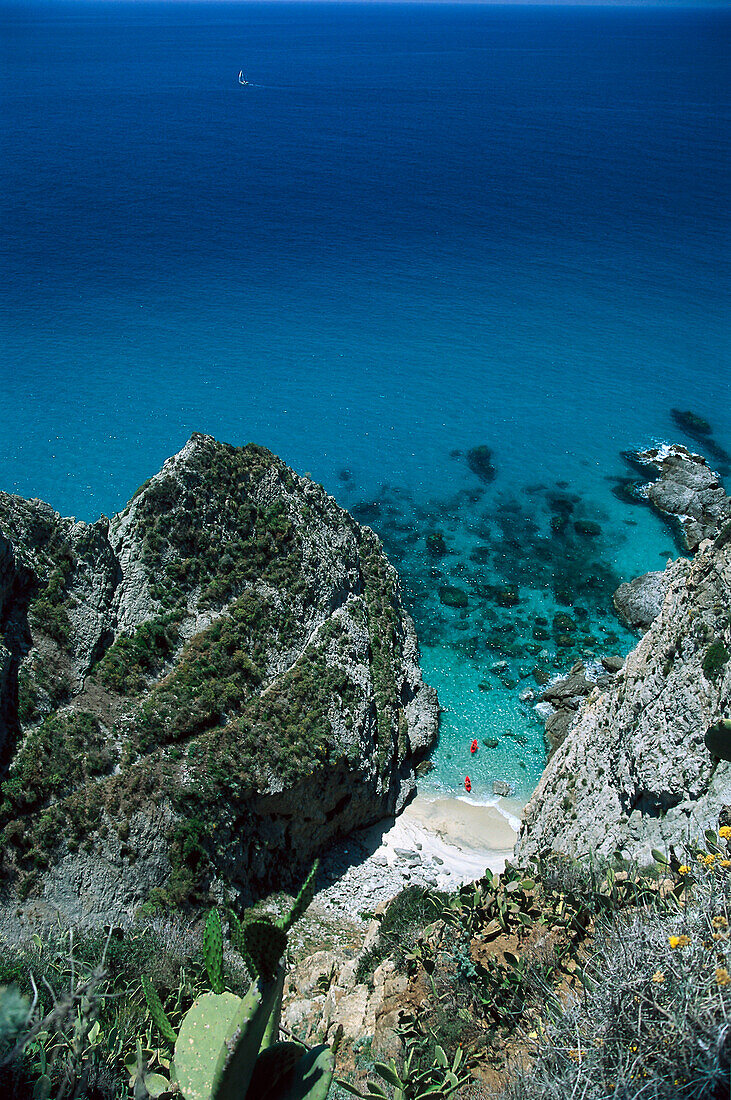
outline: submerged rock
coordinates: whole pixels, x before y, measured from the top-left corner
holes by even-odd
[[[680,410],[676,408],[671,408],[671,415],[677,426],[692,436],[708,436],[712,434],[712,428],[710,424],[706,419],[690,410]]]
[[[496,591],[495,600],[499,607],[508,608],[516,606],[520,601],[518,589],[516,585],[508,585]]]
[[[451,585],[441,585],[438,591],[440,602],[446,606],[461,609],[468,607],[468,598],[466,592],[457,586]]]
[[[566,612],[559,612],[554,615],[552,624],[554,633],[561,634],[569,634],[574,633],[577,629],[577,625],[574,619]]]
[[[377,500],[372,502],[359,502],[352,506],[351,511],[352,515],[361,523],[370,523],[380,518],[382,513],[382,506]]]
[[[601,528],[599,524],[593,521],[587,520],[578,520],[573,523],[574,529],[579,536],[594,538],[601,535]]]
[[[447,554],[447,546],[442,532],[434,532],[427,535],[426,544],[428,552],[434,557],[440,558]]]
[[[360,526],[317,485],[298,476],[270,452],[252,445],[237,449],[196,434],[116,516],[90,525],[63,518],[43,503],[0,494],[0,604],[5,637],[0,662],[0,744],[4,756],[0,824],[3,828],[2,873],[5,905],[44,920],[62,919],[87,926],[129,922],[140,905],[182,908],[209,905],[211,899],[247,902],[298,875],[324,845],[354,828],[399,810],[414,790],[414,770],[435,740],[438,720],[436,693],[422,682],[413,623],[402,607],[398,579],[373,532]]]
[[[689,410],[682,411],[675,408],[671,410],[671,415],[677,426],[690,438],[701,444],[704,452],[720,465],[720,471],[724,476],[728,476],[731,463],[731,455],[713,439],[713,428],[705,418]]]
[[[467,453],[467,462],[470,469],[480,480],[487,484],[492,482],[495,478],[496,474],[495,468],[492,462],[492,452],[490,448],[483,444],[472,448]]]

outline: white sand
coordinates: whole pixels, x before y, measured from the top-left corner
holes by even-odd
[[[456,889],[462,884],[483,877],[486,868],[499,873],[512,854],[524,805],[512,799],[497,798],[483,805],[468,796],[456,798],[428,798],[420,795],[399,816],[355,833],[327,854],[321,870],[323,886],[316,896],[316,903],[327,911],[355,915],[373,911],[377,905],[391,898],[408,885],[420,885],[445,890]]]
[[[430,799],[419,795],[395,821],[394,825],[383,835],[381,849],[391,867],[398,860],[394,849],[417,850],[424,860],[436,858],[443,860],[443,865],[438,864],[440,880],[448,873],[453,886],[474,880],[484,874],[486,868],[499,873],[512,853],[517,837],[523,805],[515,800],[501,798],[488,805],[480,804],[468,798],[444,798]]]

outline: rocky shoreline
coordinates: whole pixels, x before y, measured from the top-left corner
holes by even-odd
[[[640,861],[649,862],[653,848],[662,850],[716,826],[731,801],[731,775],[729,765],[710,756],[702,740],[708,725],[729,713],[731,699],[731,501],[704,459],[676,445],[638,453],[639,466],[651,466],[660,476],[644,490],[648,502],[676,524],[694,558],[669,561],[663,574],[650,574],[617,590],[615,604],[647,630],[636,647],[608,680],[590,683],[580,665],[551,689],[554,715],[548,722],[561,729],[546,770],[526,809],[516,854],[521,860],[553,850],[579,856],[592,852],[609,856],[619,848]]]

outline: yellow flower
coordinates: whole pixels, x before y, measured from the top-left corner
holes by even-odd
[[[718,930],[724,929],[728,929],[728,922],[727,918],[723,915],[718,915],[713,918],[712,923],[714,928]]]
[[[686,865],[681,865],[678,869],[678,874],[682,876],[688,874],[690,871],[690,867]]]
[[[721,868],[728,869],[731,865],[731,860],[727,859],[723,859],[718,862]]]
[[[685,935],[677,936],[671,935],[669,938],[669,942],[671,949],[675,949],[679,947],[683,947],[689,945],[691,941],[689,937]]]
[[[725,967],[718,967],[715,971],[715,975],[716,981],[719,986],[726,986],[731,984],[731,977]]]
[[[709,853],[703,857],[703,861],[707,867],[711,867],[715,862],[716,857],[714,853]]]
[[[664,973],[660,971],[656,971],[653,975],[651,979],[653,983],[660,984],[664,982],[665,978]]]
[[[731,838],[731,826],[725,825],[719,829],[719,837],[726,839]]]

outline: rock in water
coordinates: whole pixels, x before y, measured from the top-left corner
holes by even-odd
[[[704,542],[693,560],[678,559],[665,572],[667,591],[661,611],[606,690],[596,687],[582,705],[562,744],[556,749],[525,812],[517,853],[519,859],[554,850],[578,856],[594,851],[608,856],[621,847],[637,859],[651,861],[650,848],[664,849],[717,824],[719,812],[731,801],[731,764],[715,760],[703,744],[707,727],[727,711],[731,690],[731,542],[722,531],[714,543]]]
[[[704,539],[716,538],[725,525],[731,522],[731,501],[720,482],[718,474],[711,470],[703,456],[691,453],[681,445],[667,445],[659,448],[654,447],[642,452],[627,452],[624,456],[631,465],[645,472],[648,468],[656,472],[658,478],[638,491],[679,533],[685,550],[695,551]]]
[[[270,452],[253,445],[238,449],[196,434],[113,518],[90,525],[63,518],[43,503],[0,493],[0,715],[2,866],[4,905],[88,926],[129,922],[138,907],[192,907],[209,904],[211,898],[249,901],[263,892],[287,885],[324,845],[352,829],[399,810],[414,789],[414,770],[437,738],[437,694],[422,681],[413,624],[401,602],[398,579],[373,532],[360,526],[317,485],[298,476]]]
[[[492,461],[492,452],[490,448],[483,444],[471,448],[467,453],[467,462],[470,469],[483,483],[489,484],[495,479],[496,471]]]

